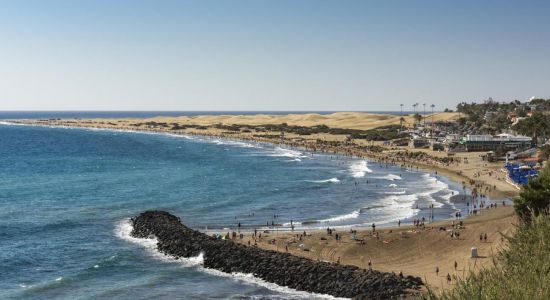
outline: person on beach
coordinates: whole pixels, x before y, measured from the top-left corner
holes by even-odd
[[[487,235],[485,232],[484,237],[484,241],[486,244],[487,240]]]
[[[376,223],[372,223],[372,228],[373,234],[375,231],[376,225],[374,224]]]
[[[451,277],[449,273],[447,275],[447,283],[450,284],[451,284]]]
[[[438,266],[436,266],[435,273],[436,271],[436,276],[438,276],[439,272],[440,271]]]
[[[458,264],[456,260],[454,263],[454,268],[456,272],[458,265]]]

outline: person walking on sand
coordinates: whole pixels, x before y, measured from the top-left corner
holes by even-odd
[[[369,270],[372,270],[372,262],[370,258],[369,257],[368,264]]]
[[[458,264],[456,260],[454,263],[454,268],[456,272],[458,265]]]
[[[487,240],[487,235],[485,232],[484,237],[484,241],[486,244]]]
[[[374,234],[376,226],[375,224],[376,223],[372,223],[372,228]]]
[[[435,271],[436,272],[436,276],[440,276],[438,275],[439,273],[439,268],[437,265]]]
[[[447,275],[447,283],[450,284],[451,284],[451,277],[449,273]]]

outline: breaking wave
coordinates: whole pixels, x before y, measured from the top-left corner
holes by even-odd
[[[349,170],[351,174],[354,178],[359,178],[363,177],[368,173],[372,173],[372,171],[367,165],[367,161],[363,160],[359,161],[357,161],[351,164],[349,168]]]

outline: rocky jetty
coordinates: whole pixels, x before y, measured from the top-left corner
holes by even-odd
[[[132,219],[133,227],[132,236],[139,238],[156,237],[158,241],[158,250],[163,253],[178,258],[193,257],[203,253],[204,259],[204,267],[218,270],[229,273],[236,272],[249,273],[266,281],[298,290],[341,297],[363,299],[396,299],[407,298],[423,284],[420,278],[411,276],[401,277],[394,274],[362,269],[357,267],[324,262],[319,262],[289,254],[249,247],[227,240],[218,240],[182,225],[179,218],[163,211],[147,211]]]

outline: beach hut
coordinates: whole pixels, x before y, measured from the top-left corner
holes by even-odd
[[[472,247],[471,250],[471,258],[477,258],[478,256],[478,252],[477,247]]]

